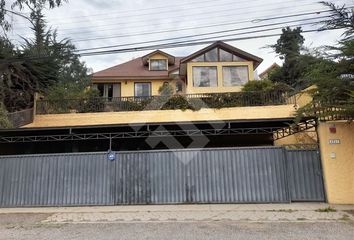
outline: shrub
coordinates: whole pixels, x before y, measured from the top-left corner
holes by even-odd
[[[158,90],[159,94],[163,96],[169,96],[173,95],[174,91],[174,89],[172,85],[168,83],[164,83]]]
[[[3,103],[0,103],[0,128],[11,128],[12,126],[12,125],[7,116],[7,112]]]
[[[244,94],[244,99],[247,105],[259,105],[272,103],[277,104],[281,104],[285,102],[287,97],[285,94],[286,93],[294,90],[290,86],[284,83],[277,82],[275,83],[269,80],[260,80],[258,81],[250,81],[244,85],[242,91]]]

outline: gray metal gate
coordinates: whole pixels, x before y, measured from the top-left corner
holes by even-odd
[[[280,147],[259,147],[251,148],[196,149],[119,152],[115,161],[108,161],[106,153],[83,153],[61,154],[6,156],[0,157],[0,206],[56,206],[89,205],[141,204],[194,203],[263,203],[288,202],[292,200],[311,201],[324,201],[322,179],[317,175],[320,165],[319,157],[312,152],[307,150],[288,151]]]
[[[324,192],[321,163],[318,149],[314,150],[306,150],[302,149],[300,150],[286,150],[287,154],[286,154],[288,166],[290,190],[290,197],[292,201],[324,201],[325,197]]]

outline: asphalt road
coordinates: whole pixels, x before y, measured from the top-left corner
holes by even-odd
[[[13,239],[19,240],[24,239],[34,239],[38,240],[51,239],[83,239],[87,240],[94,239],[132,239],[136,240],[145,239],[166,239],[170,240],[177,239],[201,239],[205,240],[210,239],[294,239],[324,239],[349,240],[354,239],[354,223],[349,221],[327,222],[265,222],[261,223],[247,222],[226,222],[222,221],[216,222],[158,222],[154,223],[150,222],[143,223],[94,223],[86,224],[82,223],[76,224],[44,224],[39,222],[46,218],[47,214],[0,214],[0,239],[4,239],[8,240]]]

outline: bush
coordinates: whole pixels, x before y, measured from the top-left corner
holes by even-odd
[[[12,125],[7,116],[7,112],[3,103],[0,103],[0,128],[11,128],[12,126]]]
[[[163,96],[169,96],[173,95],[174,91],[174,89],[172,85],[167,83],[163,84],[158,90],[159,94]]]
[[[193,109],[193,108],[185,97],[181,95],[176,95],[171,97],[163,104],[164,105],[160,108],[163,110],[178,109],[184,110],[189,109]]]
[[[244,94],[244,99],[248,105],[258,105],[274,103],[275,104],[281,104],[287,101],[287,96],[285,93],[293,91],[293,88],[288,85],[284,83],[277,82],[275,83],[269,80],[260,80],[258,81],[250,81],[246,84],[244,86],[242,90]]]
[[[81,113],[94,112],[99,112],[104,111],[105,106],[105,102],[104,99],[101,98],[99,94],[99,91],[95,89],[90,89],[81,94],[79,101],[75,101],[78,103],[78,106],[76,106],[76,110]]]

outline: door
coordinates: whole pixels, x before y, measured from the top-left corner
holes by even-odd
[[[323,182],[322,171],[320,157],[318,149],[312,150],[301,149],[303,150],[284,150],[286,151],[289,176],[289,189],[291,201],[325,201],[324,187]]]

